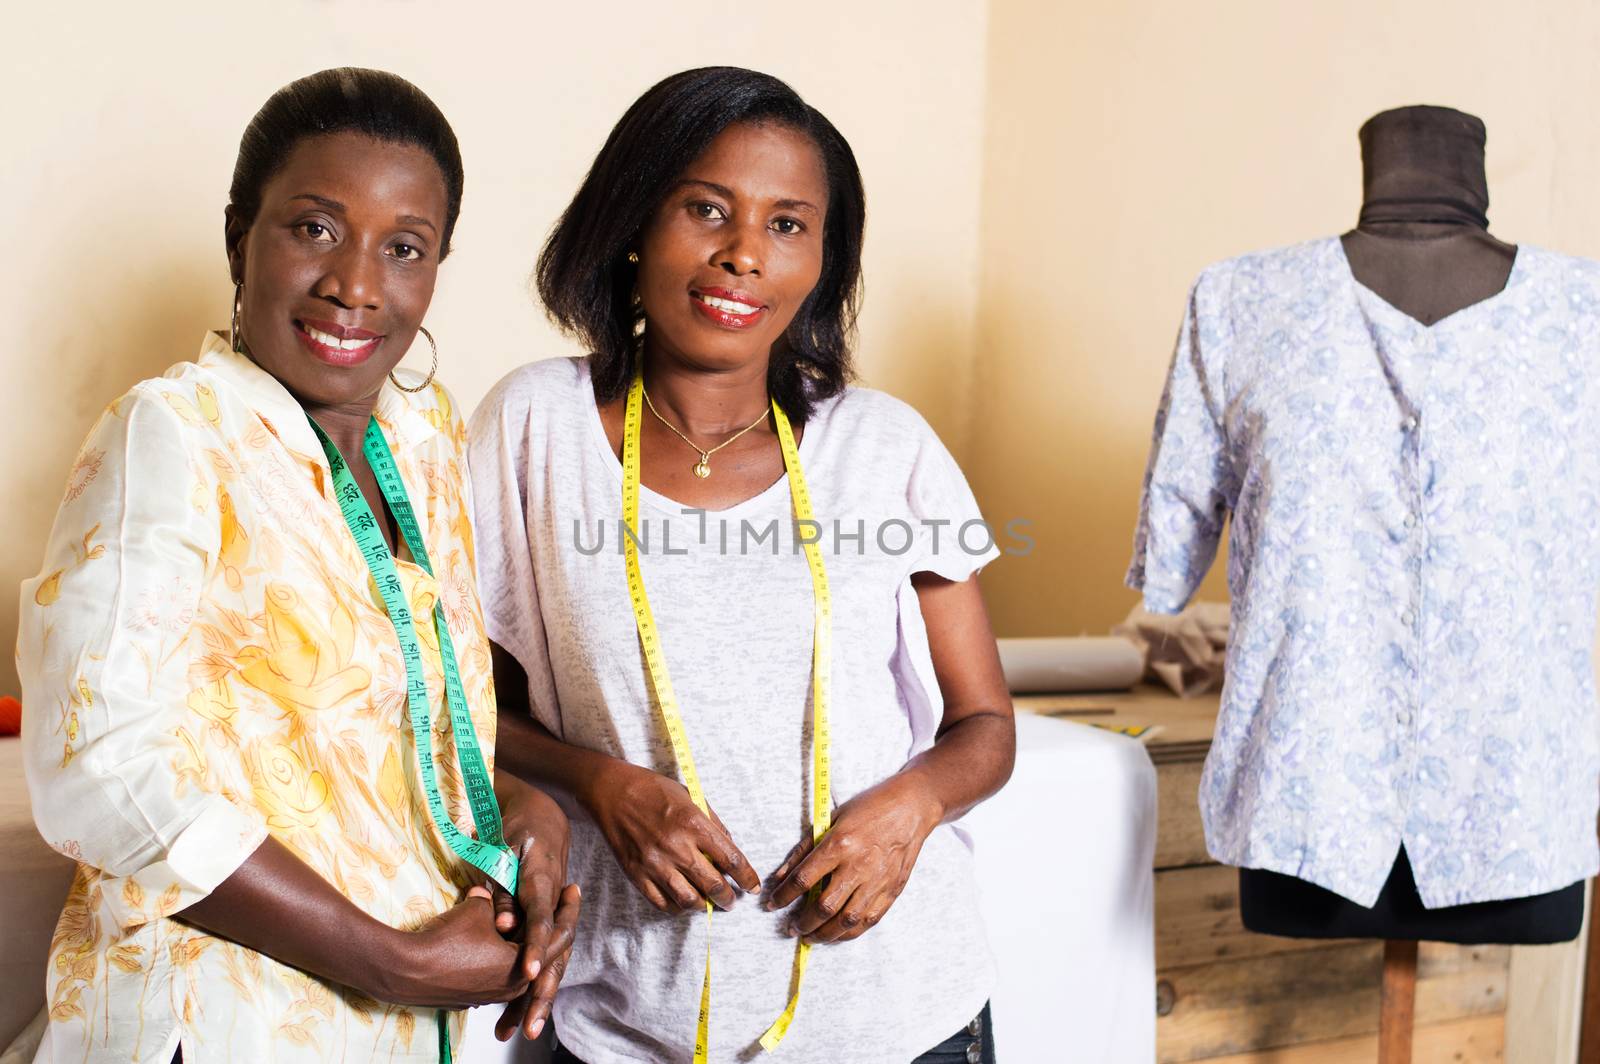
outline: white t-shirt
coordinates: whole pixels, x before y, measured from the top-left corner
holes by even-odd
[[[501,381],[477,410],[470,429],[480,591],[488,634],[525,667],[535,717],[565,741],[678,777],[668,740],[653,698],[628,596],[620,533],[622,472],[594,403],[587,360],[562,358],[527,364]],[[798,549],[787,480],[729,509],[704,514],[641,486],[641,568],[707,800],[759,874],[767,878],[808,828],[813,592],[804,553]],[[833,601],[832,786],[836,805],[892,775],[932,741],[943,708],[910,575],[920,570],[963,580],[998,554],[962,473],[927,423],[910,406],[877,391],[855,388],[819,405],[803,431],[799,452],[816,513]],[[979,914],[970,846],[949,824],[929,836],[906,889],[880,924],[854,941],[814,948],[797,1015],[776,1059],[874,1064],[909,1060],[957,1031],[982,1009],[995,975]],[[667,917],[653,909],[627,880],[592,820],[570,808],[573,819],[569,874],[584,890],[582,921],[553,1017],[561,1042],[590,1064],[691,1061],[705,949],[704,911]],[[712,1061],[746,1060],[787,999],[795,943],[754,895],[714,917],[710,1041]]]

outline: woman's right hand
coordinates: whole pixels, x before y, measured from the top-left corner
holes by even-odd
[[[760,879],[713,810],[709,818],[695,806],[685,786],[655,772],[620,760],[612,760],[596,777],[583,802],[603,834],[624,873],[652,906],[665,913],[677,913],[702,907],[707,899],[723,909],[731,908],[738,896],[729,878],[747,893],[760,891]]]
[[[391,958],[376,975],[371,996],[392,1004],[453,1009],[510,1001],[523,994],[538,973],[538,962],[530,959],[531,973],[519,961],[522,952],[518,944],[504,939],[495,927],[495,912],[490,890],[474,884],[459,903],[412,932],[396,932]]]

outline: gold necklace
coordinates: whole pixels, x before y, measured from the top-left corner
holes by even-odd
[[[647,390],[641,388],[646,404],[651,412],[658,420],[699,454],[699,460],[691,469],[697,478],[704,479],[710,477],[709,457],[717,451],[727,446],[766,420],[769,412],[765,411],[753,422],[713,448],[704,450],[662,416],[651,401]]]

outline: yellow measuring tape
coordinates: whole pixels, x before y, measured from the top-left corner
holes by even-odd
[[[640,463],[643,383],[641,369],[632,382],[626,401],[623,446],[623,517],[630,534],[623,536],[629,593],[650,678],[680,774],[694,804],[709,817],[710,811],[704,796],[644,585],[638,556]],[[831,599],[821,550],[815,541],[803,542],[814,593],[812,843],[820,841],[831,825],[829,702],[831,663]],[[797,532],[802,524],[816,529],[810,497],[801,467],[791,425],[775,399],[771,405],[791,493]],[[764,1050],[771,1052],[781,1042],[794,1018],[811,946],[802,941],[797,943],[789,999],[783,1012],[759,1040]],[[714,905],[706,902],[706,960],[699,1007],[694,1062],[702,1064],[708,1060],[711,972],[711,921]]]

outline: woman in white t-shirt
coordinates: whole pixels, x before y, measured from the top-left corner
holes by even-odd
[[[499,383],[471,422],[478,566],[500,697],[499,763],[560,795],[573,815],[569,874],[585,891],[582,924],[554,1013],[560,1061],[670,1061],[743,1060],[781,1041],[782,1058],[805,1062],[993,1061],[986,1004],[995,974],[978,913],[970,850],[953,822],[1006,782],[1015,754],[1010,703],[975,573],[998,553],[959,468],[917,412],[883,393],[847,386],[865,212],[858,168],[842,135],[780,80],[744,69],[708,68],[676,74],[650,89],[620,120],[541,254],[537,285],[550,314],[594,353],[526,365]]]

